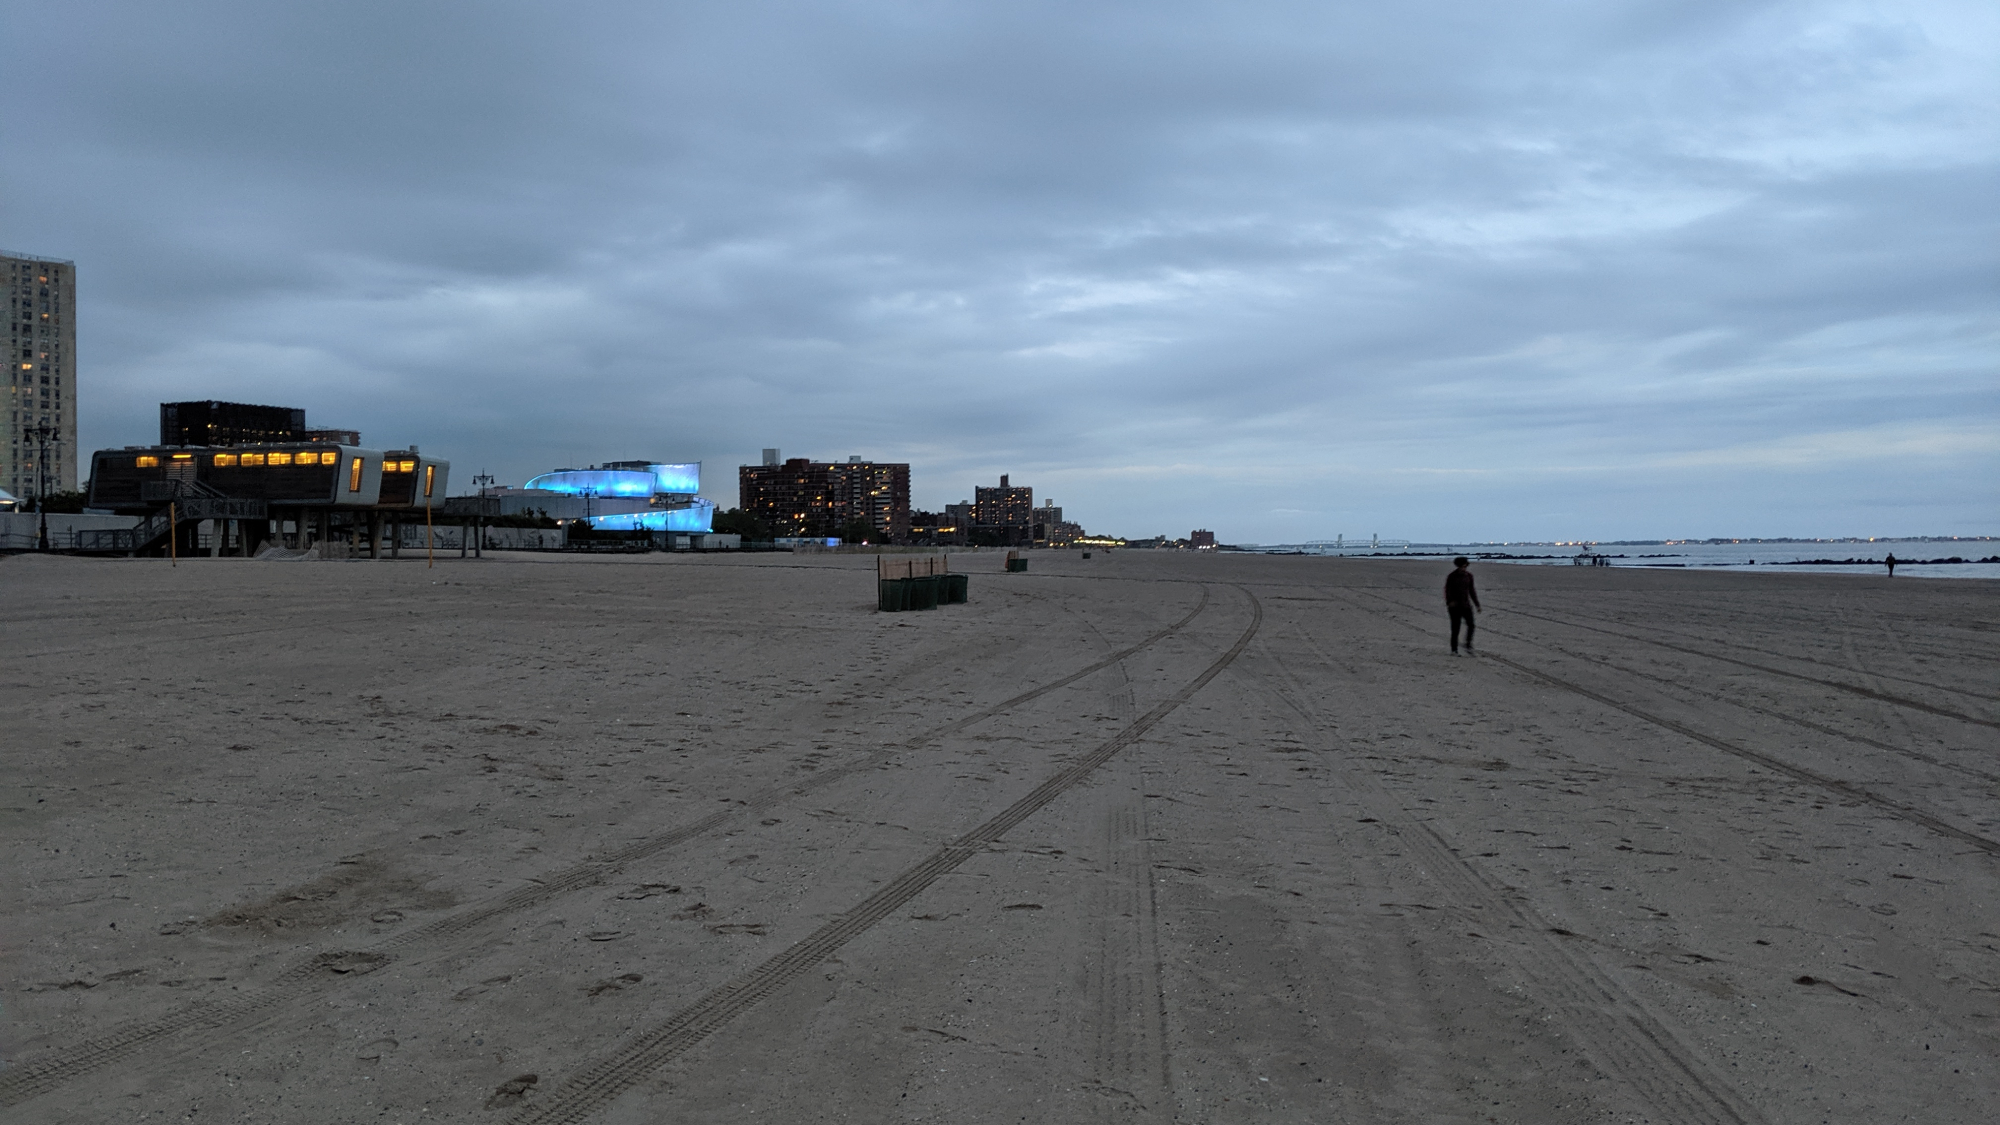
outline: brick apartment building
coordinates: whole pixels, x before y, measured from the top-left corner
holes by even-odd
[[[979,531],[995,535],[1006,545],[1026,545],[1033,540],[1033,488],[1011,486],[1008,475],[1002,474],[998,487],[974,486],[975,523]]]
[[[905,463],[882,463],[851,456],[847,462],[816,462],[800,458],[779,461],[776,450],[765,450],[765,464],[739,467],[739,508],[770,526],[777,537],[839,536],[852,520],[868,523],[879,542],[907,543],[911,527],[909,465]]]

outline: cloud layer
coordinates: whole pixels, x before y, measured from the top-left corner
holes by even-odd
[[[87,446],[150,441],[158,401],[196,396],[282,402],[385,443],[411,441],[512,482],[559,464],[639,457],[705,460],[710,495],[734,503],[734,467],[774,444],[792,455],[910,460],[917,503],[941,506],[1006,471],[1096,530],[1141,534],[1213,527],[1226,540],[1268,542],[1371,533],[1419,539],[2000,532],[2000,206],[2000,13],[1983,4],[1562,4],[730,5],[346,4],[319,10],[216,2],[7,7],[12,54],[37,60],[0,127],[0,245],[78,260],[82,421]]]

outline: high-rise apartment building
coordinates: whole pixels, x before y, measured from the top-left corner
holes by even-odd
[[[974,497],[977,524],[981,529],[1000,529],[1010,542],[1026,542],[1032,538],[1033,516],[1033,488],[1011,486],[1008,475],[1002,474],[998,487],[975,486]]]
[[[0,293],[4,293],[8,322],[4,337],[8,348],[4,430],[0,432],[0,487],[21,499],[78,489],[76,462],[75,265],[71,261],[0,252]]]
[[[1062,509],[1054,504],[1052,500],[1045,499],[1042,505],[1032,510],[1033,539],[1038,542],[1054,540],[1058,535],[1058,527],[1062,522]]]
[[[1062,508],[1045,499],[1042,505],[1033,509],[1033,539],[1035,543],[1053,546],[1067,546],[1085,534],[1078,524],[1064,520]]]
[[[852,457],[846,462],[817,462],[796,458],[774,463],[777,450],[766,450],[766,464],[739,467],[739,507],[769,525],[778,537],[838,536],[854,519],[867,523],[880,542],[905,543],[910,536],[909,465],[904,463],[879,463]]]

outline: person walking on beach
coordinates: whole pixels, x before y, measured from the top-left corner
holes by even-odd
[[[1889,553],[1885,560],[1888,572],[1888,577],[1892,578],[1897,561],[1893,553]]]
[[[1459,651],[1459,629],[1462,621],[1465,632],[1465,649],[1468,655],[1472,653],[1476,609],[1481,609],[1473,577],[1469,569],[1469,559],[1461,556],[1454,559],[1454,570],[1447,576],[1444,586],[1444,597],[1450,620],[1450,633],[1451,651],[1456,655]]]

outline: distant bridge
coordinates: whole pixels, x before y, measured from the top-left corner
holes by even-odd
[[[1359,540],[1347,541],[1343,535],[1332,541],[1311,541],[1299,545],[1309,553],[1338,553],[1348,551],[1407,550],[1411,541],[1400,539],[1382,539],[1378,536],[1373,536],[1365,543]]]

